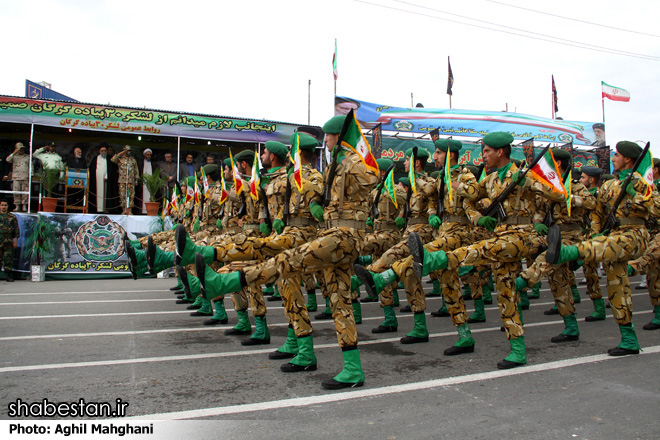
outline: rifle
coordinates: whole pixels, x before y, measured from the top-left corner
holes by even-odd
[[[259,192],[263,200],[264,213],[266,218],[265,220],[266,224],[270,227],[272,227],[272,221],[268,206],[268,200],[265,191],[261,185],[259,185]]]
[[[510,183],[498,196],[490,205],[481,212],[482,216],[487,216],[499,218],[499,221],[503,221],[507,219],[507,215],[502,204],[515,189],[520,181],[524,178],[528,171],[535,166],[550,148],[550,144],[548,144],[529,166],[522,170],[519,174],[517,180]]]
[[[289,207],[292,191],[292,187],[290,177],[291,179],[290,172],[292,171],[294,164],[289,164],[286,169],[287,177],[287,181],[285,193],[285,199],[284,203],[283,212],[284,223],[287,224],[290,213],[290,207]]]
[[[379,212],[378,207],[381,194],[384,185],[388,177],[390,172],[392,172],[395,166],[393,163],[386,171],[382,179],[379,183],[376,188],[376,194],[372,208],[372,221],[379,217]]]
[[[601,228],[600,232],[601,234],[606,230],[611,230],[618,226],[618,220],[616,214],[619,206],[627,193],[626,189],[631,181],[633,176],[650,147],[650,142],[647,142],[642,152],[636,161],[630,173],[624,181],[622,182],[618,196],[608,214],[606,219]]]
[[[354,118],[354,110],[351,109],[345,119],[340,135],[336,144],[333,149],[331,162],[323,200],[322,207],[327,207],[331,199],[331,191],[333,182],[336,175],[336,170],[338,165],[337,158],[342,147],[341,145],[344,137]]]
[[[241,197],[241,205],[237,213],[237,218],[241,219],[246,215],[247,211],[247,207],[245,195],[242,192]]]
[[[412,196],[412,186],[414,182],[411,181],[408,188],[407,194],[406,205],[404,211],[404,218],[407,224],[410,208],[410,200]],[[415,165],[413,159],[417,160],[416,159],[418,147],[414,147],[412,152],[411,159],[409,166],[409,171],[412,166],[413,174],[413,179],[415,174],[414,169]]]
[[[444,194],[445,184],[444,171],[445,173],[444,166],[440,171],[439,176],[438,176],[441,180],[440,184],[438,204],[437,212],[437,216],[442,219],[442,217],[444,213]],[[448,150],[447,154],[450,154]]]

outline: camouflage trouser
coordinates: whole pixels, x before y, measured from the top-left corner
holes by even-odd
[[[304,274],[302,275],[302,279],[301,281],[302,285],[306,291],[311,291],[316,289],[317,282],[315,277],[314,274]]]
[[[390,229],[388,230],[379,230],[366,235],[363,247],[360,251],[360,255],[372,255],[374,261],[375,260],[384,254],[389,249],[400,242],[401,236],[399,229]]]
[[[607,283],[608,297],[614,318],[619,325],[625,325],[631,322],[633,310],[632,303],[632,297],[627,269],[628,261],[636,259],[643,255],[646,250],[649,237],[648,231],[642,226],[625,226],[610,232],[609,236],[600,236],[581,243],[577,245],[580,259],[588,263],[596,263],[603,262],[608,279]]]
[[[231,298],[234,305],[235,310],[240,311],[247,310],[249,304],[251,311],[254,317],[264,316],[267,314],[267,310],[263,294],[259,285],[251,285],[244,288],[239,292],[233,293]],[[239,270],[243,270],[247,267],[260,263],[260,261],[242,261],[240,262],[235,262],[217,269],[216,272],[221,273],[227,273]],[[213,299],[224,298],[224,295],[223,295]]]
[[[314,226],[286,226],[281,235],[274,232],[269,237],[247,236],[240,234],[236,235],[231,242],[227,241],[221,245],[215,245],[217,261],[224,261],[261,260],[273,257],[285,250],[294,248],[311,241],[315,236],[317,231]]]
[[[490,265],[482,265],[475,267],[468,273],[460,277],[462,283],[469,286],[471,291],[471,295],[474,300],[483,299],[483,287],[487,285],[489,281],[488,274],[492,272]],[[471,242],[475,242],[485,240],[492,237],[493,233],[485,228],[477,226],[471,228]],[[439,273],[441,271],[437,271],[431,274],[431,279],[435,273]]]
[[[2,256],[2,260],[3,266],[5,271],[12,270],[13,266],[13,256],[14,254],[13,241],[8,241],[10,242],[5,242],[1,244]]]
[[[127,190],[128,192],[128,210],[132,209],[134,205],[135,187],[134,183],[130,182],[128,183],[119,183],[119,192],[120,202],[122,209],[122,214],[126,214],[127,204],[126,206],[127,200]]]
[[[571,287],[575,282],[574,273],[571,277],[572,272],[569,268],[568,262],[560,265],[553,265],[546,262],[546,250],[536,258],[533,264],[526,269],[521,275],[527,282],[530,287],[548,277],[549,286],[561,317],[575,314],[575,309],[574,300]],[[562,245],[575,245],[583,240],[581,231],[568,231],[562,233]]]
[[[583,270],[585,277],[586,281],[587,291],[591,299],[593,300],[602,298],[602,293],[600,285],[600,281],[598,273],[598,268],[599,264],[591,262],[585,262],[583,266]]]
[[[432,241],[433,237],[434,228],[427,224],[416,224],[408,227],[404,232],[399,242],[395,245],[389,248],[382,256],[367,267],[367,269],[373,272],[380,273],[393,267],[394,263],[405,258],[410,256],[408,244],[408,236],[413,232],[417,232],[424,243]],[[426,309],[425,295],[420,283],[409,280],[407,285],[404,277],[400,276],[398,277],[404,280],[404,284],[409,305],[414,313],[420,312]],[[383,290],[380,295],[380,301],[381,307],[393,306],[394,302],[393,295],[393,290],[394,286],[390,285]],[[411,280],[416,278],[412,270],[411,264]]]
[[[537,235],[530,226],[508,227],[498,226],[495,237],[475,243],[469,246],[460,248],[448,253],[448,268],[445,270],[457,273],[446,277],[454,284],[451,289],[459,289],[457,271],[460,266],[473,266],[491,264],[498,292],[498,302],[501,316],[506,332],[507,339],[516,339],[524,334],[517,307],[518,298],[515,291],[514,280],[518,275],[522,259],[536,252],[540,243],[533,240],[532,234]]]
[[[158,232],[150,235],[152,238],[155,244],[161,247],[163,243],[170,241],[174,242],[174,236],[175,230],[173,229],[171,230]],[[138,240],[142,248],[146,249],[149,236],[139,237]]]
[[[330,299],[330,303],[339,344],[343,348],[357,346],[357,331],[351,303],[350,284],[350,278],[353,273],[352,265],[357,257],[364,238],[364,231],[341,227],[320,231],[316,239],[293,249],[282,252],[275,257],[255,266],[247,267],[244,272],[248,285],[258,285],[272,283],[280,278],[287,279],[306,273],[323,271],[323,276]]]
[[[280,289],[286,316],[288,323],[292,326],[297,337],[309,336],[313,331],[311,322],[306,305],[306,302],[301,290],[301,275],[296,275],[291,278],[284,280]]]
[[[647,283],[652,306],[656,306],[660,305],[660,233],[657,233],[649,243],[646,251],[643,256],[629,263],[637,273],[646,273]]]
[[[439,230],[438,238],[424,245],[425,249],[429,252],[435,252],[441,250],[448,252],[473,242],[471,232],[472,226],[448,222],[442,224]],[[461,294],[458,279],[458,271],[440,271],[440,281],[446,305],[455,326],[460,326],[466,323],[467,317],[464,301]],[[406,292],[410,297],[410,292],[414,292],[416,296],[424,298],[424,294],[420,279],[414,273],[412,267],[413,257],[409,255],[405,258],[392,263],[392,268],[399,278],[403,279]],[[411,302],[411,311],[416,312],[422,310],[415,310]],[[455,276],[455,281],[450,280]]]
[[[192,239],[199,245],[209,245],[210,242],[215,239],[221,230],[215,225],[211,225],[201,224],[201,230],[193,235]]]

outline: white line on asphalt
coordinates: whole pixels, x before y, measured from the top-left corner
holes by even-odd
[[[536,373],[606,361],[614,361],[622,358],[601,354],[520,367],[508,370],[499,370],[460,376],[369,389],[365,389],[320,395],[222,407],[206,408],[194,410],[151,414],[133,417],[121,418],[135,420],[165,420],[190,419],[251,412],[313,405],[395,394],[404,392],[424,390],[434,388],[457,385],[520,375],[531,373]],[[660,353],[660,346],[651,346],[643,349],[642,355],[647,355]]]
[[[246,350],[231,352],[210,353],[189,355],[162,356],[158,357],[110,360],[34,365],[7,367],[0,368],[0,374],[4,373],[46,370],[68,368],[85,368],[97,366],[103,366],[160,362],[182,361],[200,359],[231,357],[253,355],[273,352],[273,348],[266,349]],[[359,345],[372,345],[386,343],[395,343],[400,341],[400,336],[397,337],[360,341]],[[564,324],[561,320],[540,322],[525,324],[525,328]],[[500,332],[500,326],[477,329],[471,329],[472,333]],[[429,334],[429,338],[435,338],[451,336],[455,338],[456,332],[454,331]],[[315,345],[315,349],[328,348],[337,348],[337,343],[328,343]]]
[[[67,292],[37,292],[5,293],[0,293],[0,296],[19,296],[42,295],[62,295],[85,294],[106,294],[129,293],[149,293],[160,292],[162,293],[166,291],[165,289],[161,289],[157,290],[133,290],[111,291],[105,291],[101,290],[97,291]]]
[[[38,302],[16,303],[4,303],[0,304],[0,306],[28,305],[53,305],[58,304],[62,305],[77,304],[100,303],[115,303],[138,302],[145,302],[168,301],[172,302],[172,298],[163,299],[157,298],[152,298],[150,299],[126,299],[104,300],[91,300],[69,301],[56,301]]]

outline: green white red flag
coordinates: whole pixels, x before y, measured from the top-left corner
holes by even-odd
[[[562,181],[562,177],[558,170],[558,166],[550,149],[548,149],[542,158],[537,163],[534,167],[529,170],[530,177],[548,187],[553,191],[563,194],[565,198],[567,196],[567,192]]]
[[[396,196],[396,192],[394,178],[394,167],[385,178],[385,182],[384,186],[389,196],[393,202],[396,210],[398,209],[398,205]]]
[[[260,173],[261,166],[262,166],[257,150],[255,150],[255,156],[252,169],[252,173],[251,178],[249,183],[250,187],[250,195],[254,201],[258,201],[259,197]]]
[[[234,184],[234,190],[237,196],[240,194],[244,187],[244,183],[237,168],[230,150],[229,151],[231,165]]]
[[[449,150],[446,153],[446,161],[444,169],[444,173],[445,185],[447,189],[450,203],[451,204],[453,200],[453,191],[451,175],[451,164],[450,159],[451,155]]]
[[[208,178],[205,172],[203,166],[201,169],[201,178],[203,186],[203,193],[205,198],[208,198],[210,194],[210,186],[208,180]]]
[[[343,146],[350,149],[359,155],[366,167],[378,175],[379,169],[376,159],[372,152],[369,144],[363,133],[362,133],[360,125],[355,116],[355,115],[352,109],[347,116],[347,120],[348,126],[344,126],[345,130],[342,137],[341,144]]]
[[[338,77],[337,60],[337,39],[335,39],[335,48],[332,61],[333,67],[333,72],[334,80],[336,81]]]
[[[607,98],[614,101],[629,102],[630,100],[630,94],[627,90],[610,85],[602,81],[602,97]]]
[[[653,175],[653,160],[650,148],[649,148],[644,156],[641,161],[637,170],[640,173],[641,177],[647,185],[647,190],[644,197],[647,201],[651,195],[654,182]]]
[[[294,167],[293,173],[294,181],[298,189],[301,194],[303,193],[302,180],[302,166],[301,164],[299,143],[300,141],[298,132],[296,134],[292,146],[290,155],[290,159],[293,163]]]
[[[228,197],[228,193],[224,176],[224,171],[222,166],[220,169],[221,192],[219,202],[219,206],[223,204],[227,199]]]

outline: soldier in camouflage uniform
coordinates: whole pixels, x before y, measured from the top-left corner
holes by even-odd
[[[13,153],[6,157],[6,161],[12,164],[12,189],[15,191],[29,191],[28,184],[30,170],[29,165],[29,156],[24,153],[24,146],[21,142],[15,143],[15,149]],[[14,203],[18,212],[27,212],[28,202],[28,194],[14,194]]]
[[[111,161],[118,165],[119,196],[123,214],[129,214],[133,207],[135,188],[138,182],[139,176],[137,163],[131,152],[131,147],[126,145],[123,151],[113,156]]]
[[[495,232],[495,237],[449,252],[441,251],[431,253],[425,251],[419,237],[411,235],[410,248],[415,260],[414,268],[420,277],[435,270],[458,271],[459,267],[487,264],[492,264],[498,292],[498,302],[507,337],[511,346],[511,353],[497,365],[499,369],[507,369],[526,364],[526,351],[522,324],[517,305],[519,300],[514,287],[514,278],[518,275],[516,271],[522,259],[537,252],[539,243],[534,240],[532,234],[536,235],[531,225],[531,219],[536,210],[536,195],[528,189],[517,186],[501,203],[507,218],[498,223],[498,218],[476,214],[472,221]],[[510,159],[511,144],[514,139],[509,133],[496,132],[483,137],[483,156],[487,167],[498,169],[479,183],[479,193],[477,199],[465,202],[476,207],[480,199],[487,198],[494,203],[499,195],[511,184],[515,185],[519,178],[519,169]],[[443,275],[443,279],[451,279],[452,288],[457,289],[458,275]]]
[[[516,288],[520,291],[539,282],[547,276],[549,280],[550,289],[560,314],[564,320],[565,328],[562,333],[551,338],[551,342],[558,343],[578,340],[580,335],[577,323],[574,301],[571,289],[570,269],[567,263],[556,266],[548,264],[545,259],[546,255],[542,253],[515,281]],[[545,210],[550,210],[553,223],[561,228],[564,244],[570,245],[582,242],[582,225],[584,216],[588,210],[593,211],[596,207],[596,200],[582,184],[575,183],[568,187],[570,200],[571,210],[569,215],[566,196],[558,191],[531,179],[525,179],[524,187],[534,187],[536,192],[540,193],[543,198],[547,200]],[[559,173],[567,181],[572,178],[570,172],[571,152],[559,148],[551,150],[557,164]],[[539,210],[535,216],[534,228],[540,236],[546,236],[549,227],[544,222],[543,211]]]
[[[437,238],[427,243],[424,247],[429,253],[441,250],[449,251],[473,243],[472,227],[469,220],[478,214],[475,209],[467,210],[465,201],[476,200],[479,193],[479,186],[474,176],[468,169],[459,167],[458,160],[462,146],[460,141],[444,139],[437,139],[435,145],[437,150],[434,156],[439,156],[439,160],[446,160],[446,155],[450,153],[451,181],[445,180],[445,171],[444,166],[440,173],[433,196],[442,201],[442,208],[431,215],[428,220],[431,226],[439,228]],[[445,355],[455,355],[474,351],[474,342],[467,323],[467,315],[464,302],[461,294],[457,271],[444,271],[440,274],[443,295],[453,322],[459,333],[459,341],[452,347],[445,350]],[[368,290],[374,289],[378,291],[391,282],[403,279],[406,291],[423,295],[421,281],[413,271],[413,257],[409,255],[393,263],[392,268],[380,274],[373,274],[356,267],[356,273],[363,278]]]
[[[637,143],[621,140],[616,147],[617,151],[612,160],[615,170],[619,171],[618,180],[611,180],[604,183],[598,195],[598,211],[601,215],[596,224],[592,226],[597,230],[601,230],[621,190],[626,192],[623,201],[616,210],[617,223],[612,230],[597,234],[589,240],[576,245],[564,246],[561,242],[561,233],[559,228],[552,227],[548,236],[548,251],[546,256],[548,263],[555,264],[578,260],[596,263],[603,261],[608,281],[608,295],[611,308],[621,334],[621,343],[616,347],[608,350],[608,355],[617,356],[638,354],[640,349],[632,320],[632,298],[627,268],[629,261],[641,257],[646,250],[649,239],[646,222],[650,215],[657,216],[660,212],[660,198],[655,188],[650,188],[637,174],[624,188],[622,183],[630,174],[635,162],[643,150]]]
[[[14,249],[17,248],[17,244],[20,234],[18,222],[16,216],[8,211],[9,206],[7,200],[0,200],[0,241],[2,248],[2,261],[6,276],[6,282],[14,282],[13,273],[13,259]]]
[[[344,369],[335,377],[322,382],[323,387],[329,389],[362,386],[365,381],[357,347],[357,330],[351,305],[350,284],[351,268],[364,239],[369,206],[368,201],[369,191],[378,183],[377,171],[367,167],[363,159],[351,149],[337,143],[347,116],[335,116],[324,125],[325,141],[329,150],[334,150],[332,163],[324,177],[326,185],[330,190],[327,208],[317,204],[312,204],[310,210],[315,218],[323,218],[327,229],[319,233],[315,240],[279,254],[275,257],[255,266],[248,267],[241,271],[223,275],[213,274],[209,278],[206,271],[202,286],[212,292],[235,292],[249,285],[259,285],[275,281],[280,278],[288,279],[306,273],[322,270],[330,295],[330,301],[338,339],[344,358]],[[347,123],[358,124],[354,118]],[[333,173],[333,182],[327,182]],[[198,261],[203,264],[203,260],[198,256]]]

